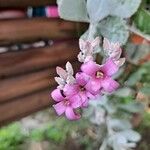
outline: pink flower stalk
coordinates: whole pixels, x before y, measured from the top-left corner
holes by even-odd
[[[120,58],[122,51],[122,50],[119,43],[117,42],[118,43],[113,43],[108,40],[109,39],[104,38],[103,44],[103,48],[108,58],[111,58],[114,62],[114,63],[120,67],[121,66],[125,63],[125,58]]]
[[[82,39],[79,40],[79,46],[81,51],[78,55],[78,59],[80,62],[84,62],[93,61],[94,59],[94,49],[97,45],[98,47],[100,43],[100,41],[99,37],[97,37],[92,41],[87,41],[89,40],[85,41]]]
[[[81,73],[77,73],[76,76],[76,83],[72,85],[68,84],[65,85],[64,90],[65,95],[68,96],[75,95],[77,100],[77,101],[81,101],[82,105],[82,107],[87,107],[88,105],[89,99],[92,99],[99,94],[101,93],[97,92],[91,91],[89,87],[86,86],[89,84],[87,84],[89,80],[90,77],[84,73],[80,72]]]
[[[52,98],[58,103],[54,105],[53,106],[56,112],[59,116],[65,113],[66,117],[70,120],[76,120],[80,118],[80,115],[75,113],[74,111],[81,106],[81,103],[79,99],[74,96],[70,97],[66,97],[63,95],[62,94],[60,89],[55,89],[51,94]]]
[[[112,92],[117,89],[119,85],[116,81],[111,78],[118,70],[118,66],[114,63],[112,59],[108,59],[105,64],[101,65],[95,63],[97,62],[90,61],[86,63],[85,63],[81,66],[81,70],[85,73],[90,76],[91,79],[90,80],[87,84],[86,86],[89,91],[96,92],[103,90],[103,91],[111,93]]]
[[[64,69],[60,67],[56,67],[56,71],[59,76],[60,77],[55,77],[55,80],[59,85],[57,88],[61,89],[62,91],[66,83],[67,84],[71,84],[75,83],[75,78],[73,76],[74,71],[73,70],[72,66],[69,61],[68,63],[67,61],[66,66],[66,70],[64,70]]]

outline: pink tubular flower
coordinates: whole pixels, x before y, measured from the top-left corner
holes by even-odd
[[[69,96],[71,95],[75,95],[75,96],[77,100],[77,101],[81,101],[82,105],[82,107],[87,107],[88,105],[89,99],[91,99],[95,98],[95,96],[99,94],[99,92],[89,91],[91,90],[86,87],[86,86],[89,80],[89,76],[82,72],[78,73],[76,75],[76,83],[73,85],[66,84],[65,88],[64,86],[64,91],[65,95]]]
[[[102,65],[96,64],[96,62],[91,61],[86,63],[81,66],[81,70],[85,73],[91,77],[91,78],[87,85],[86,84],[86,88],[90,91],[95,92],[99,92],[97,91],[103,90],[110,93],[114,91],[114,90],[118,88],[119,84],[114,80],[110,77],[118,71],[118,66],[114,63],[112,59],[108,59],[105,64]]]
[[[80,118],[80,115],[75,113],[74,110],[75,109],[80,107],[81,106],[81,102],[74,96],[69,98],[68,96],[68,98],[63,96],[60,89],[55,89],[51,94],[52,98],[58,103],[54,105],[53,106],[56,112],[59,116],[63,114],[64,112],[66,116],[69,120],[76,120]]]

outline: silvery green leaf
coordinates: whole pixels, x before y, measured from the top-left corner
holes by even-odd
[[[111,7],[115,9],[112,10],[111,8],[111,14],[114,15],[124,18],[128,18],[132,16],[137,10],[141,2],[141,0],[112,0],[114,1],[110,0],[108,0],[112,2],[112,3]]]
[[[101,107],[98,108],[98,107],[94,109],[93,114],[90,119],[91,122],[97,125],[100,125],[105,123],[105,119],[107,119],[105,117],[106,113],[104,109]]]
[[[98,22],[105,18],[106,17],[110,15],[113,16],[117,16],[123,18],[128,18],[132,16],[137,10],[141,2],[141,0],[87,0],[87,9],[90,19],[91,22]]]
[[[88,22],[89,19],[88,18],[86,6],[86,1],[84,0],[57,0],[58,7],[58,11],[61,18],[68,20],[75,21]]]
[[[146,69],[145,68],[141,68],[137,70],[137,71],[130,75],[130,76],[126,82],[124,83],[129,86],[133,86],[142,79],[142,76],[146,73]]]
[[[131,103],[125,104],[121,104],[117,107],[123,110],[127,111],[131,113],[142,113],[144,110],[144,105],[142,103],[138,102],[136,102],[136,101]]]
[[[106,110],[107,111],[109,115],[114,114],[117,110],[116,106],[113,105],[115,104],[113,104],[109,102],[110,103],[105,103],[107,104],[103,105]]]
[[[123,119],[109,119],[108,121],[109,127],[113,129],[115,131],[119,131],[132,128],[132,127],[131,123],[127,120]]]
[[[141,59],[145,58],[150,52],[150,49],[149,44],[144,44],[136,45],[133,43],[129,43],[129,41],[126,45],[126,48],[125,46],[128,61],[129,61],[134,64],[138,64],[139,63]]]
[[[141,138],[140,134],[137,132],[130,129],[131,130],[126,130],[119,133],[124,136],[124,138],[125,136],[127,140],[133,142],[138,142]]]
[[[123,88],[118,89],[115,93],[114,91],[114,95],[116,96],[121,97],[127,97],[133,95],[133,90],[131,88],[125,87]]]
[[[140,88],[140,92],[141,92],[147,95],[150,95],[150,86],[148,86]]]
[[[100,96],[96,98],[96,99],[89,102],[90,105],[94,107],[101,106],[105,106],[107,104],[108,100],[107,96],[105,94],[104,96]]]
[[[87,9],[90,19],[91,22],[98,22],[103,19],[109,15],[110,8],[109,7],[109,1],[107,0],[108,1],[104,0],[87,0]]]
[[[107,18],[101,21],[98,26],[98,32],[99,34],[113,42],[119,42],[121,44],[125,44],[129,36],[129,32],[126,26],[126,21],[118,17],[107,17]]]

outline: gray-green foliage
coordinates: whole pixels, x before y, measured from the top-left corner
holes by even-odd
[[[105,18],[106,17],[110,15],[113,16],[117,16],[123,18],[128,18],[132,16],[137,10],[140,4],[141,0],[93,0],[87,0],[87,8],[91,22],[98,22]]]
[[[98,33],[99,33],[104,37],[108,38],[109,40],[114,42],[118,42],[122,44],[125,44],[126,43],[129,36],[129,32],[126,26],[126,21],[121,18],[117,17],[107,17],[106,19],[102,20],[99,24],[98,29]]]
[[[84,111],[84,115],[94,124],[99,126],[100,133],[98,135],[99,139],[101,139],[101,143],[100,150],[109,150],[107,149],[111,148],[114,150],[127,150],[135,147],[137,142],[139,141],[141,137],[140,137],[139,133],[138,133],[132,129],[132,125],[129,119],[132,115],[132,113],[138,113],[142,111],[143,110],[143,106],[139,103],[135,102],[131,102],[127,104],[122,104],[122,102],[118,100],[117,104],[115,99],[108,99],[108,97],[104,96],[99,98],[95,101],[91,101],[89,109]],[[106,126],[107,129],[105,133],[103,131],[103,126]]]
[[[85,0],[57,0],[59,14],[61,18],[68,20],[75,21],[79,21],[88,22],[88,17],[86,8],[86,4]]]
[[[137,10],[141,2],[141,0],[90,0],[86,0],[88,1],[82,0],[57,0],[59,14],[61,18],[68,20],[83,22],[88,22],[94,24],[96,24],[92,27],[95,28],[97,23],[99,23],[99,31],[97,31],[99,36],[103,36],[108,38],[109,40],[116,41],[120,42],[121,44],[125,44],[128,38],[129,34],[129,33],[126,27],[126,21],[122,19],[131,17]],[[87,39],[91,39],[94,37],[89,37],[94,35],[90,34],[87,38]],[[89,28],[89,32],[93,32],[90,30],[97,30],[95,29]],[[116,16],[114,17],[109,17],[111,16]]]

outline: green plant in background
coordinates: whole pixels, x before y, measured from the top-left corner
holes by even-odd
[[[143,32],[147,34],[150,34],[150,1],[148,0],[143,0],[143,2],[140,8],[135,15],[133,19],[134,22],[137,28],[141,30]]]
[[[0,129],[0,150],[17,150],[19,145],[22,144],[25,138],[26,137],[22,134],[21,129],[21,127],[19,123],[15,123],[8,126],[9,127],[4,127]]]

